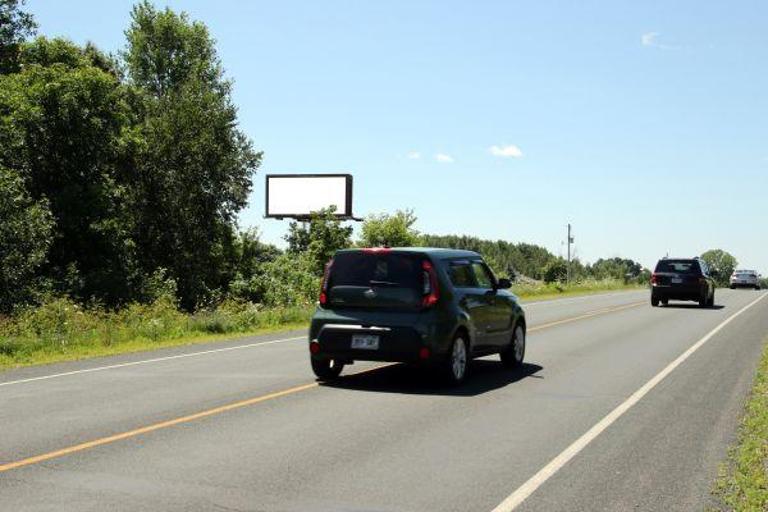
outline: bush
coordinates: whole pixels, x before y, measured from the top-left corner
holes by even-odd
[[[46,201],[33,201],[29,195],[20,176],[16,172],[0,167],[0,312],[10,312],[14,306],[29,300],[35,294],[34,275],[37,268],[45,262],[47,252],[52,242],[53,220]]]
[[[553,283],[566,281],[567,276],[567,265],[565,261],[561,259],[557,260],[554,260],[547,263],[543,270],[543,278],[546,283]]]
[[[317,258],[306,253],[298,254],[287,253],[263,265],[258,275],[254,276],[252,283],[252,287],[257,290],[261,297],[264,305],[273,307],[278,306],[307,306],[314,303],[320,287],[321,279],[316,272]]]
[[[419,241],[419,233],[412,227],[417,219],[412,210],[398,211],[392,215],[385,214],[371,215],[366,219],[362,226],[362,235],[361,239],[358,243],[359,246],[368,247],[406,247],[418,245]]]

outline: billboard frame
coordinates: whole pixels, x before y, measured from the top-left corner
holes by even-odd
[[[265,174],[265,211],[264,218],[270,218],[280,220],[287,218],[302,221],[307,221],[312,218],[312,214],[298,213],[269,214],[269,178],[345,178],[345,202],[347,210],[343,212],[335,212],[334,217],[340,220],[353,220],[358,221],[363,220],[355,217],[352,212],[353,208],[353,175],[348,173],[330,173],[326,174],[320,173],[290,173],[286,174]]]

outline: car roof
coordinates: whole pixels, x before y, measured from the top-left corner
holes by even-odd
[[[391,253],[414,254],[427,255],[435,259],[471,258],[480,258],[481,256],[477,252],[465,250],[427,247],[400,247],[396,248],[374,248],[372,249],[384,250]],[[337,253],[360,252],[367,250],[372,250],[369,248],[340,249]]]

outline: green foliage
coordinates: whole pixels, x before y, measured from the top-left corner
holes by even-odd
[[[643,268],[641,264],[630,259],[626,259],[615,257],[608,259],[599,259],[589,267],[589,274],[596,279],[624,279],[626,278],[635,279],[642,274]]]
[[[551,261],[546,264],[543,270],[543,279],[545,283],[557,283],[564,282],[567,277],[567,264],[565,260],[561,259],[557,259]]]
[[[11,318],[0,319],[0,368],[15,365],[67,359],[145,349],[209,338],[213,334],[224,334],[228,335],[296,326],[308,322],[311,309],[304,307],[284,307],[268,308],[250,303],[227,301],[214,308],[202,309],[192,315],[178,311],[174,298],[163,296],[148,304],[133,303],[114,311],[95,306],[85,307],[67,298],[54,298],[37,307],[24,308]]]
[[[181,303],[187,309],[191,309],[227,287],[231,275],[227,268],[227,255],[232,254],[235,241],[232,233],[237,212],[245,206],[251,187],[251,177],[260,164],[262,154],[254,152],[251,142],[237,127],[236,109],[231,100],[231,83],[224,78],[213,41],[204,25],[167,9],[159,12],[146,0],[133,7],[131,24],[126,33],[128,45],[124,53],[128,79],[138,91],[135,107],[139,121],[134,134],[136,150],[130,201],[136,216],[137,229],[134,238],[142,253],[142,266],[145,273],[162,266],[177,281]]]
[[[114,76],[92,65],[84,51],[68,41],[39,38],[22,46],[21,59],[24,64],[20,72],[0,77],[0,164],[21,175],[32,198],[37,201],[47,200],[55,223],[55,234],[43,272],[61,285],[73,269],[80,277],[81,286],[75,289],[58,288],[82,298],[97,296],[113,303],[128,295],[134,275],[134,245],[130,238],[131,221],[125,201],[125,188],[120,182],[120,168],[122,164],[122,133],[129,116],[124,91]]]
[[[0,167],[0,312],[8,312],[17,304],[29,298],[34,291],[32,284],[36,270],[45,262],[47,252],[52,240],[52,228],[53,224],[47,201],[43,200],[34,201],[29,195],[18,173]]]
[[[304,255],[311,263],[313,272],[317,277],[322,275],[326,264],[333,256],[337,250],[351,246],[352,227],[342,225],[342,221],[335,217],[332,208],[313,215],[308,223],[291,222],[288,233],[285,238],[289,245],[288,252],[294,255]]]
[[[602,279],[600,280],[588,278],[566,284],[563,282],[557,282],[545,283],[539,282],[517,283],[513,285],[512,290],[516,295],[524,300],[529,299],[536,299],[541,300],[549,298],[572,295],[579,295],[605,291],[631,289],[637,287],[638,284],[626,283],[622,280],[610,279]]]
[[[738,442],[731,450],[729,463],[722,468],[714,490],[715,494],[720,500],[723,506],[717,509],[740,512],[764,511],[768,509],[768,345],[765,345],[753,386],[751,395],[746,406],[746,412],[739,429]]]
[[[19,8],[25,4],[24,0],[0,0],[0,75],[18,71],[18,50],[20,45],[30,36],[34,34],[37,26],[32,15]]]
[[[544,269],[547,263],[557,258],[546,249],[536,245],[523,243],[515,244],[500,240],[492,241],[470,236],[448,235],[441,236],[437,235],[421,235],[421,246],[450,248],[475,251],[483,255],[497,275],[512,277],[520,274],[535,279],[542,279]]]
[[[418,245],[419,239],[419,234],[413,227],[417,219],[412,210],[399,211],[391,215],[384,213],[376,215],[371,215],[363,222],[361,239],[358,243],[359,246],[368,247],[406,247]]]
[[[730,277],[738,265],[738,261],[734,256],[723,250],[719,249],[713,249],[702,254],[701,258],[706,262],[710,269],[716,272],[715,280],[719,286],[728,286]]]
[[[249,286],[264,305],[269,306],[307,306],[315,303],[320,286],[320,278],[317,272],[317,261],[310,252],[301,254],[287,253],[279,256],[274,260],[262,265],[259,272],[249,282]]]

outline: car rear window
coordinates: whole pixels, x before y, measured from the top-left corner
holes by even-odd
[[[421,258],[416,255],[386,252],[360,252],[341,252],[335,256],[328,282],[329,289],[338,286],[383,287],[418,289],[423,285],[421,270]]]
[[[655,272],[664,272],[686,274],[696,274],[700,273],[700,268],[698,262],[691,260],[662,260],[658,262]]]

